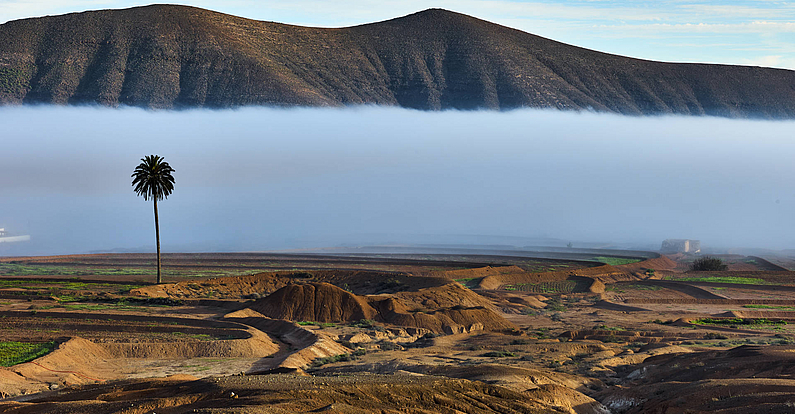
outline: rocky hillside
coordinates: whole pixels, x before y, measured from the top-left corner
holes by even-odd
[[[191,7],[158,5],[129,9],[97,11],[14,21],[0,25],[0,102],[123,105],[166,108],[179,107],[225,107],[245,105],[290,105],[331,106],[357,104],[394,105],[419,109],[474,108],[508,109],[522,107],[583,109],[630,114],[701,114],[737,117],[795,118],[795,71],[723,65],[661,63],[617,56],[571,46],[457,13],[433,9],[388,21],[341,29],[321,29],[250,20]]]

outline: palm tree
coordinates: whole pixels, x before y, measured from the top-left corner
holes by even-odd
[[[132,184],[136,193],[148,201],[151,197],[154,204],[154,213],[156,234],[157,256],[157,284],[162,283],[161,272],[161,263],[159,230],[158,211],[157,204],[158,200],[166,199],[172,192],[174,187],[174,179],[172,175],[174,171],[167,162],[163,161],[163,157],[156,155],[150,155],[141,159],[142,162],[135,168],[134,172],[131,176],[133,179]]]

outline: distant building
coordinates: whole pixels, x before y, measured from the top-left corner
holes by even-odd
[[[678,239],[668,239],[663,241],[661,247],[660,252],[664,254],[681,253],[698,253],[701,251],[700,244],[700,240]]]
[[[8,236],[7,233],[4,228],[0,228],[0,243],[23,242],[31,240],[29,235],[19,236]]]

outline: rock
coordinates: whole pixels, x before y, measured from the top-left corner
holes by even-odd
[[[482,331],[484,330],[484,326],[482,323],[478,322],[471,324],[468,330],[470,333],[473,332],[477,332]]]
[[[466,333],[467,332],[465,327],[460,325],[447,325],[443,327],[445,334],[451,335],[456,334]]]
[[[376,340],[383,340],[388,339],[390,338],[388,333],[386,332],[372,330],[367,332],[367,334],[371,337]]]
[[[400,337],[405,337],[409,336],[409,335],[405,329],[399,328],[390,328],[392,329],[388,329],[388,332],[395,336]]]
[[[410,336],[419,337],[423,336],[431,331],[428,329],[422,328],[408,327],[404,329]]]
[[[347,336],[346,340],[352,344],[358,344],[369,343],[373,341],[373,337],[372,339],[369,335],[360,332],[360,333],[355,334]]]

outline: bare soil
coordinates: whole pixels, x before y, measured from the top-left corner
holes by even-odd
[[[795,366],[795,289],[791,285],[795,272],[752,270],[724,272],[716,276],[751,277],[765,281],[757,285],[680,280],[694,273],[682,273],[687,258],[658,258],[621,266],[586,266],[538,273],[506,260],[505,266],[459,257],[443,266],[441,258],[379,259],[358,257],[285,257],[283,263],[274,255],[273,269],[304,262],[308,266],[238,276],[204,277],[160,285],[140,285],[126,290],[125,276],[104,284],[87,273],[65,283],[53,275],[50,279],[1,278],[0,341],[56,341],[57,350],[33,361],[0,370],[0,412],[45,413],[293,412],[320,410],[331,412],[506,412],[628,413],[743,412],[758,405],[771,412],[786,412],[795,401],[790,365]],[[31,263],[56,263],[61,273],[84,266],[145,266],[146,256],[103,255],[24,259]],[[216,265],[228,270],[249,267],[263,256],[233,255]],[[174,255],[187,268],[200,270],[218,255]],[[570,280],[587,281],[588,289],[566,290]],[[525,284],[546,283],[544,292],[517,289]],[[724,324],[701,324],[704,319],[729,321]]]

